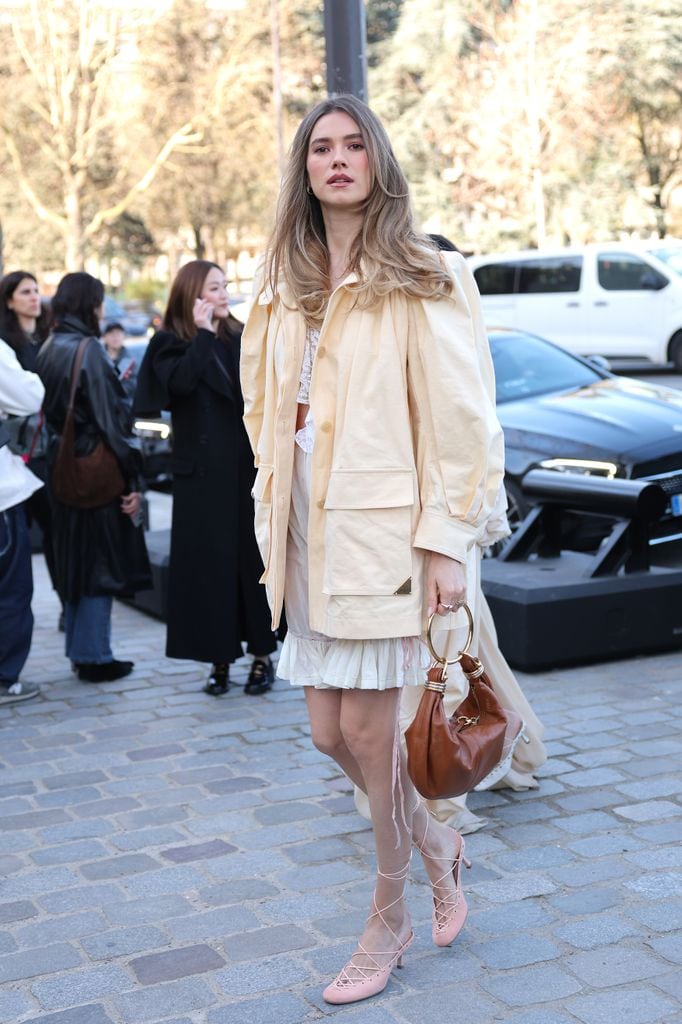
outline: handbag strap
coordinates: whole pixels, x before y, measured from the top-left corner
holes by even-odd
[[[74,406],[75,394],[77,389],[80,372],[84,356],[85,349],[88,343],[92,339],[88,337],[84,337],[80,343],[74,360],[71,379],[71,386],[67,411],[72,411]]]
[[[28,452],[22,456],[24,463],[28,465],[33,457],[37,443],[39,437],[44,423],[44,411],[42,406],[39,413],[38,423],[34,432],[31,444]]]

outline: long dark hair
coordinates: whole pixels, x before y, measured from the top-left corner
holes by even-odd
[[[171,332],[184,341],[189,341],[198,333],[193,314],[194,303],[200,295],[209,272],[213,269],[217,269],[222,273],[222,268],[208,260],[193,260],[182,266],[173,281],[163,319],[163,328]],[[229,315],[224,319],[219,320],[216,325],[217,336],[227,341],[238,327],[234,318]]]
[[[100,280],[85,272],[73,272],[65,275],[60,281],[52,303],[52,328],[58,329],[67,316],[78,318],[92,335],[99,336],[100,328],[97,312],[104,299],[104,285]]]
[[[37,279],[32,273],[22,270],[17,270],[5,275],[0,282],[0,338],[8,344],[18,353],[25,345],[29,343],[29,339],[20,324],[15,311],[9,308],[8,302],[21,282],[27,279],[31,280],[37,284]],[[48,330],[49,313],[41,306],[41,311],[36,320],[36,325],[34,337],[41,344],[47,336]]]

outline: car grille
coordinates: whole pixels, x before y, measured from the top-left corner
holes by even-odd
[[[650,481],[659,485],[664,492],[668,495],[682,494],[682,472],[672,472],[674,473],[652,474],[644,474],[638,477],[638,479],[645,479]]]

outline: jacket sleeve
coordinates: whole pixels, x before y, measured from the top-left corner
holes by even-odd
[[[449,254],[445,262],[453,279],[453,292],[449,298],[408,303],[411,311],[408,345],[408,383],[415,436],[422,507],[414,541],[415,547],[436,551],[464,563],[468,551],[482,535],[488,518],[496,507],[504,470],[504,438],[495,410],[494,372],[476,285],[460,254]]]
[[[35,413],[40,409],[44,396],[44,386],[38,374],[23,369],[14,352],[8,344],[0,340],[0,413],[23,416]]]
[[[261,261],[254,280],[253,301],[241,339],[240,377],[244,403],[244,423],[255,458],[255,463],[258,467],[258,444],[262,429],[266,383],[266,366],[267,338],[271,309],[271,297],[264,285],[264,261]]]
[[[99,343],[90,342],[85,351],[81,375],[81,381],[97,429],[115,454],[132,489],[137,489],[142,466],[142,457],[139,442],[132,434],[130,412],[123,387]]]

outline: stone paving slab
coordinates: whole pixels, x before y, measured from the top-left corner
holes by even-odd
[[[486,829],[467,838],[474,866],[466,879],[470,912],[467,926],[453,949],[437,950],[430,942],[430,893],[417,862],[408,894],[417,940],[381,998],[348,1007],[326,1006],[320,992],[348,956],[371,896],[372,845],[368,825],[354,810],[347,782],[311,744],[302,695],[280,680],[266,697],[245,696],[246,663],[238,664],[230,693],[218,701],[201,693],[206,666],[164,659],[164,625],[123,604],[114,605],[114,648],[137,661],[130,678],[97,686],[82,684],[70,673],[41,556],[34,559],[36,635],[25,678],[43,685],[43,698],[0,711],[0,1022],[27,1024],[300,1024],[337,1017],[351,1024],[419,1024],[432,1018],[484,1024],[671,1024],[682,1022],[682,656],[678,653],[519,677],[546,727],[550,755],[537,791],[476,793],[469,803],[489,820]]]

